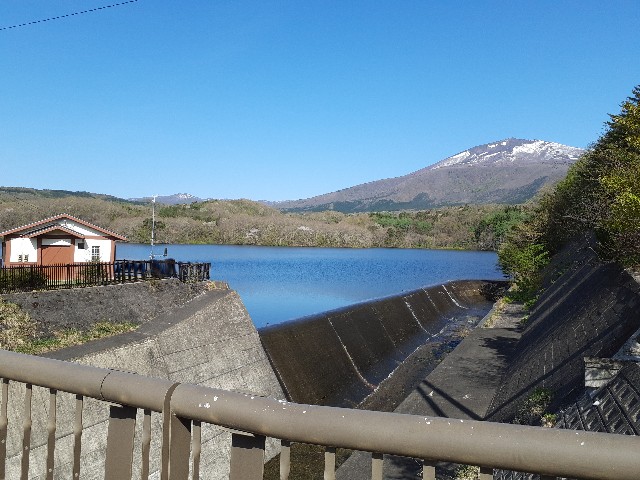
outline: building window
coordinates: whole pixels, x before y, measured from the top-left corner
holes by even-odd
[[[21,254],[19,255],[18,256],[18,262],[23,262],[23,255]]]
[[[29,260],[29,256],[30,255],[26,254],[24,256],[24,262],[28,262]]]
[[[92,246],[91,249],[91,260],[94,261],[99,261],[100,259],[100,247],[98,246]]]

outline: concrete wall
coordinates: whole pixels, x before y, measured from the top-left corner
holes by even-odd
[[[150,376],[265,396],[285,398],[263,350],[256,330],[239,296],[231,290],[205,292],[181,307],[142,325],[137,331],[52,353],[49,357],[76,361],[83,364],[134,372]],[[107,406],[99,402],[87,401],[84,412],[83,453],[81,479],[102,478],[107,426]],[[203,440],[201,478],[227,478],[230,434],[219,428],[203,426],[202,434]],[[56,478],[71,478],[73,405],[75,400],[74,396],[59,394],[57,442]],[[46,452],[46,414],[48,407],[48,392],[34,387],[34,411],[30,479],[44,478],[44,464]],[[7,478],[19,478],[21,425],[24,385],[12,385],[9,406],[10,429],[9,433]],[[159,415],[154,415],[152,422],[152,471],[159,469],[159,455],[162,423]],[[272,441],[268,452],[271,456],[277,451]],[[139,478],[139,464],[134,470],[134,477]],[[140,421],[137,434],[141,433]],[[139,460],[139,444],[136,456]]]
[[[495,283],[476,281],[458,281],[439,286],[418,290],[397,296],[344,308],[294,321],[261,329],[260,334],[262,342],[274,368],[289,398],[295,402],[340,406],[353,406],[358,404],[408,356],[428,339],[437,334],[453,316],[477,313],[480,319],[491,307],[490,292]]]
[[[515,356],[512,360],[492,404],[489,420],[511,422],[518,408],[536,388],[547,388],[553,393],[553,401],[549,411],[560,409],[582,392],[584,385],[584,357],[612,357],[640,326],[640,287],[631,275],[617,264],[600,262],[588,242],[573,245],[555,258],[547,282],[547,288],[533,309],[527,322]],[[564,272],[559,277],[556,272]]]

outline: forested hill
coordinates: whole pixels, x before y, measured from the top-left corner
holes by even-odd
[[[212,200],[178,205],[156,204],[156,239],[158,243],[201,243],[247,245],[352,247],[362,248],[379,247],[493,249],[510,224],[522,216],[525,207],[492,205],[474,206],[470,205],[410,212],[345,214],[337,212],[323,212],[303,214],[285,213],[260,203],[247,200]],[[0,187],[0,232],[62,213],[69,214],[126,236],[130,242],[149,243],[151,235],[151,203],[133,202],[105,195],[91,193]]]

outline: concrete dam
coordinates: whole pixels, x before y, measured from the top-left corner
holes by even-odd
[[[454,319],[470,319],[473,326],[489,311],[493,303],[493,295],[501,282],[473,281],[454,281],[446,284],[417,290],[395,296],[347,307],[260,329],[259,334],[267,355],[284,391],[290,400],[300,403],[353,407],[364,399],[420,346],[439,336]]]
[[[234,291],[198,289],[187,293],[179,283],[167,281],[160,286],[140,284],[17,294],[5,299],[19,304],[35,318],[55,328],[59,325],[83,326],[112,315],[116,318],[134,318],[141,325],[135,331],[48,353],[48,357],[101,367],[133,372],[175,381],[300,402],[346,406],[358,404],[395,370],[423,343],[435,338],[458,318],[472,318],[472,326],[491,309],[496,282],[460,281],[414,291],[313,316],[257,331],[239,296]],[[93,425],[82,437],[92,446],[81,456],[81,470],[90,477],[103,469],[107,422],[109,415],[108,408],[99,402],[89,402],[91,406],[85,416],[86,425]],[[203,425],[201,474],[209,478],[226,478],[229,471],[230,432],[212,425]],[[21,422],[10,422],[7,450],[7,469],[11,478],[19,473]],[[45,471],[40,462],[45,458],[47,430],[34,429],[32,444],[34,478],[44,478],[34,472]],[[152,445],[151,472],[158,472],[162,425],[160,415],[152,419]],[[34,391],[33,425],[47,425],[46,389]],[[73,437],[72,422],[61,422],[56,434],[60,441],[67,442]],[[172,303],[176,306],[153,317],[152,298],[158,298],[162,305]],[[279,452],[279,442],[269,438],[267,445],[267,459]],[[20,418],[19,402],[10,402],[10,418]],[[65,416],[75,398],[60,396]],[[11,397],[21,398],[25,395],[17,384],[11,391]],[[63,472],[70,459],[64,458],[59,466]]]

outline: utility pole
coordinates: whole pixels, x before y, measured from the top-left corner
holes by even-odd
[[[154,258],[154,254],[155,232],[155,206],[157,194],[152,197],[152,215],[151,236],[151,246],[150,259],[153,260]]]

